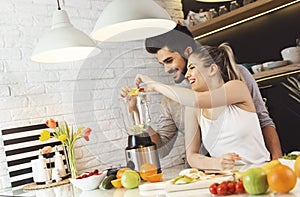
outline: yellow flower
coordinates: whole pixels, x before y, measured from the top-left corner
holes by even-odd
[[[67,139],[67,138],[66,134],[63,134],[59,136],[58,139],[59,141],[63,141]]]
[[[50,132],[47,130],[42,130],[41,134],[40,135],[39,139],[41,142],[46,141],[49,139],[50,139]]]

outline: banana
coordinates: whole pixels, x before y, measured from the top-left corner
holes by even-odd
[[[267,173],[274,167],[281,164],[279,160],[273,160],[261,166],[262,169],[265,170],[266,174]]]

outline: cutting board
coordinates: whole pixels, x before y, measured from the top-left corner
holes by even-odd
[[[212,183],[233,180],[233,176],[217,176],[210,179],[204,180],[200,180],[196,182],[185,184],[176,185],[171,183],[170,181],[161,182],[151,183],[147,183],[139,185],[139,190],[142,191],[161,190],[163,190],[167,192],[171,192],[187,190],[199,189],[204,188],[208,188]]]

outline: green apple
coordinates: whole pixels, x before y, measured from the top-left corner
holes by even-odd
[[[136,171],[130,170],[126,170],[122,175],[121,179],[121,183],[125,188],[130,189],[138,187],[138,184],[139,186],[141,180],[139,175]]]
[[[267,191],[269,186],[268,185],[266,171],[261,168],[249,168],[243,175],[243,184],[245,189],[247,193],[255,195],[259,194],[263,194]]]

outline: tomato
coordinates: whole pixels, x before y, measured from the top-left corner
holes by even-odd
[[[214,183],[210,185],[209,190],[211,194],[217,194],[217,188],[219,184],[218,183]]]
[[[238,193],[245,193],[245,189],[244,188],[243,183],[241,180],[239,181],[235,184],[235,192]]]
[[[235,189],[236,183],[233,181],[228,181],[227,186],[227,190],[228,192],[226,193],[230,194],[234,194],[235,193]]]
[[[226,195],[227,193],[227,187],[226,183],[222,183],[224,184],[220,184],[217,188],[217,194],[220,195]]]

